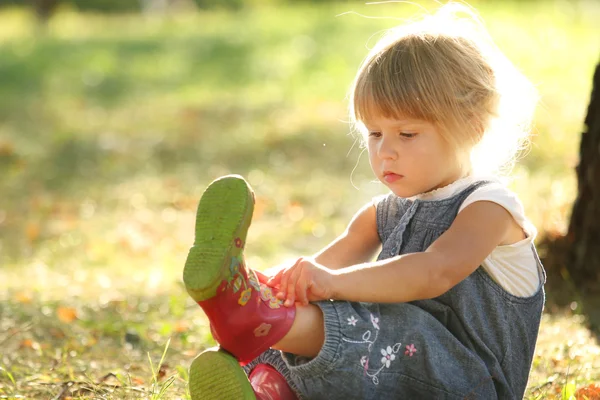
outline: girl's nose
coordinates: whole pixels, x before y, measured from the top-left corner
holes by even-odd
[[[378,154],[381,159],[390,159],[394,160],[398,158],[398,154],[396,149],[390,139],[382,138],[378,149]]]

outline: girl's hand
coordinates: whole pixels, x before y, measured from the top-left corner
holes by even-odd
[[[332,286],[334,271],[331,270],[317,263],[314,259],[306,257],[301,257],[290,267],[281,270],[266,283],[270,286],[275,287],[279,290],[277,297],[285,300],[284,306],[292,306],[296,300],[305,305],[310,301],[330,299],[333,295]]]

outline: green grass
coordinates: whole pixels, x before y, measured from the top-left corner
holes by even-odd
[[[161,17],[82,15],[64,10],[52,19],[45,35],[38,35],[30,15],[19,9],[0,11],[0,298],[0,396],[51,398],[68,389],[83,399],[93,392],[109,398],[185,398],[185,370],[196,352],[212,344],[206,322],[180,285],[182,268],[192,237],[195,207],[205,185],[220,174],[237,173],[247,176],[257,192],[257,205],[248,243],[249,264],[262,269],[294,255],[314,252],[340,232],[357,208],[384,189],[373,182],[366,159],[348,132],[344,95],[373,34],[398,23],[390,19],[369,19],[342,12],[353,10],[363,14],[402,17],[418,10],[407,4],[368,6],[345,4],[314,7],[303,6],[178,14]],[[515,169],[514,187],[541,233],[564,232],[576,186],[573,170],[600,42],[595,24],[600,15],[596,2],[481,2],[478,7],[497,43],[537,85],[542,98],[530,153]],[[530,399],[539,394],[552,398],[570,383],[578,387],[600,379],[593,355],[598,348],[575,316],[545,316],[530,385]],[[157,367],[170,337],[162,369]],[[572,335],[555,334],[572,328]]]

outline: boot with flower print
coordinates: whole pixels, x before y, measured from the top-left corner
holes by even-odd
[[[259,281],[255,272],[246,267],[243,254],[247,232],[251,222],[254,204],[254,195],[249,185],[241,176],[229,175],[213,181],[204,192],[199,204],[196,219],[194,244],[190,250],[184,267],[183,278],[188,293],[202,308],[209,319],[213,336],[223,349],[234,355],[243,366],[283,338],[290,329],[295,317],[295,307],[284,307],[281,300],[277,299],[269,287]]]
[[[259,364],[247,375],[233,356],[217,348],[213,348],[205,351],[195,358],[190,367],[189,382],[190,393],[192,400],[297,400],[297,397],[282,375],[270,365],[264,364]]]

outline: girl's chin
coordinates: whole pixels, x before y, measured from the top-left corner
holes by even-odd
[[[416,195],[420,193],[408,188],[404,185],[401,185],[396,182],[396,183],[391,184],[384,181],[381,182],[390,189],[396,196],[404,198],[408,198]]]
[[[412,192],[392,190],[393,193],[397,196],[403,198],[410,198],[418,194],[419,193],[414,193]]]

